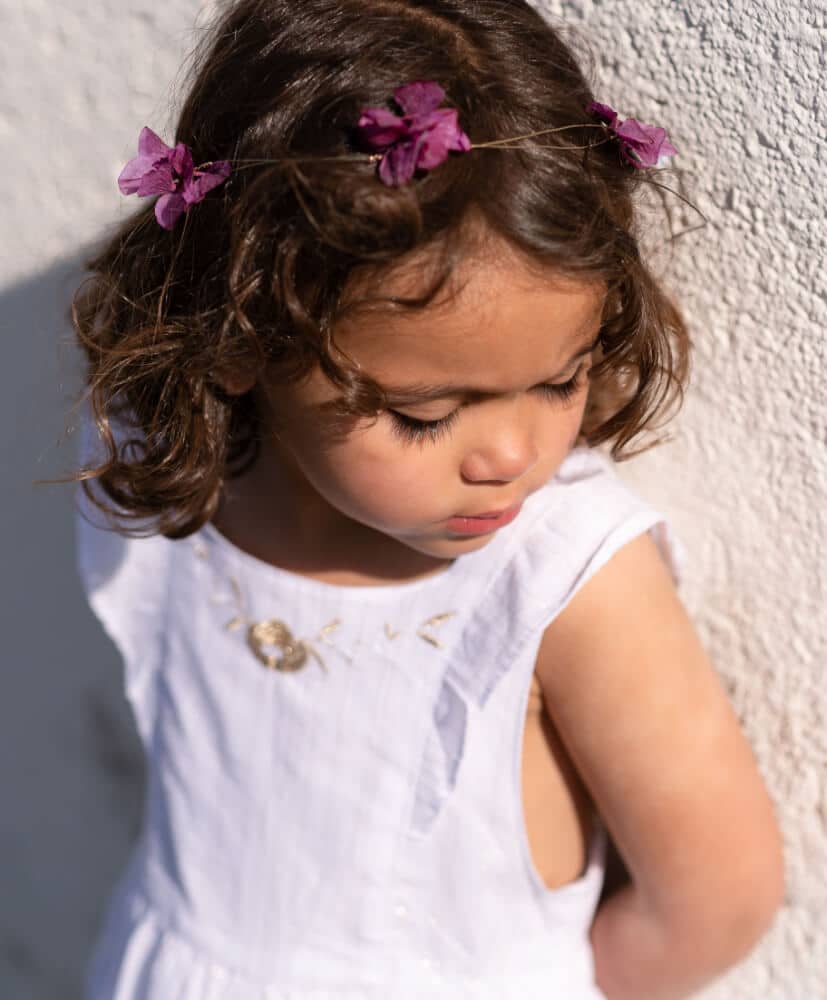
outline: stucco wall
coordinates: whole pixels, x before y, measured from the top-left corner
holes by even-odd
[[[788,901],[775,926],[754,955],[706,994],[707,1000],[816,1000],[827,997],[827,891],[827,697],[820,672],[824,664],[825,490],[827,467],[824,402],[825,235],[823,79],[825,12],[820,0],[744,2],[548,1],[542,7],[590,39],[598,54],[599,95],[626,114],[665,125],[678,148],[685,190],[710,220],[705,229],[679,239],[667,273],[692,325],[697,352],[692,388],[669,443],[623,467],[625,475],[671,515],[691,555],[684,597],[726,682],[779,808],[787,847]],[[69,489],[30,485],[69,467],[73,442],[61,443],[63,416],[76,383],[62,314],[75,277],[78,250],[132,205],[118,196],[114,181],[144,123],[167,137],[169,89],[199,10],[198,0],[97,0],[0,0],[4,85],[0,94],[0,140],[3,146],[3,232],[0,265],[0,322],[6,355],[0,370],[0,456],[4,486],[0,623],[4,640],[0,710],[0,997],[60,1000],[77,996],[80,972],[103,901],[137,827],[142,771],[130,718],[120,694],[120,665],[83,604],[72,566]]]

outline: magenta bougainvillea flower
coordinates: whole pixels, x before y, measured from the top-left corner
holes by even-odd
[[[360,138],[370,148],[384,153],[379,164],[379,177],[387,186],[399,186],[409,182],[417,169],[430,170],[442,163],[450,151],[465,152],[471,149],[470,139],[459,127],[457,110],[452,108],[438,108],[446,92],[434,81],[416,81],[397,88],[393,96],[403,115],[399,116],[384,107],[367,107],[362,109],[357,127]]]
[[[618,117],[617,112],[609,106],[598,102],[593,102],[588,106],[587,111],[591,112],[601,119],[607,125],[612,126]]]
[[[616,111],[607,105],[592,101],[586,110],[598,117],[617,138],[623,158],[637,168],[642,169],[663,165],[669,158],[678,152],[669,141],[666,130],[660,127],[644,124],[632,118],[620,120]]]
[[[119,189],[126,195],[136,193],[140,198],[161,195],[155,206],[155,218],[164,229],[172,229],[180,216],[192,205],[203,200],[207,193],[225,181],[231,172],[231,164],[227,161],[217,161],[194,167],[192,153],[187,144],[179,143],[173,148],[168,146],[148,127],[144,127],[139,136],[138,155],[126,164],[118,178]]]

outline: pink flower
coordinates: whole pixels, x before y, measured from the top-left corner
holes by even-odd
[[[138,155],[126,164],[118,178],[118,184],[123,195],[137,193],[140,198],[161,195],[155,206],[155,217],[163,228],[171,230],[180,216],[192,205],[202,200],[208,192],[224,182],[232,171],[229,161],[218,161],[194,167],[191,151],[185,143],[178,143],[174,148],[168,147],[149,127],[144,127],[139,136]]]
[[[665,128],[640,123],[634,119],[619,120],[617,112],[607,105],[593,102],[586,109],[602,121],[618,140],[622,157],[638,169],[664,165],[668,158],[676,154],[678,150],[669,142]]]
[[[471,149],[470,138],[459,128],[457,109],[437,107],[445,97],[444,90],[434,81],[416,81],[399,87],[394,93],[394,99],[404,114],[400,117],[383,107],[367,107],[362,109],[357,128],[362,141],[370,148],[384,152],[379,165],[379,177],[387,186],[399,186],[408,182],[417,169],[430,170],[443,162],[451,151],[465,152]]]
[[[592,102],[587,109],[601,119],[607,125],[612,126],[619,116],[616,111],[607,105],[596,102]]]

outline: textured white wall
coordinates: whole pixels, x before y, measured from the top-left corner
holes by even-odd
[[[773,930],[751,958],[705,995],[710,1000],[820,1000],[827,997],[827,784],[827,697],[819,672],[825,661],[824,627],[826,431],[824,402],[825,238],[823,67],[826,17],[822,0],[745,2],[536,0],[544,11],[582,35],[598,53],[599,96],[626,114],[666,126],[678,149],[685,190],[709,218],[709,226],[678,241],[667,275],[692,324],[697,354],[691,391],[670,443],[622,467],[625,475],[673,516],[691,557],[684,595],[735,702],[779,809],[787,847],[788,901]],[[0,995],[14,999],[61,1000],[77,996],[79,973],[103,900],[134,833],[140,800],[141,767],[131,723],[120,695],[118,661],[82,603],[72,565],[68,489],[31,487],[32,480],[66,470],[72,446],[56,447],[74,379],[72,357],[58,348],[67,331],[61,317],[75,277],[78,250],[133,205],[119,196],[114,181],[144,123],[168,138],[170,87],[204,5],[194,0],[96,0],[0,0],[4,86],[0,95],[0,138],[4,154],[0,321],[6,354],[0,371],[0,461],[4,484],[0,624],[4,638],[0,714]]]
[[[788,901],[773,930],[750,958],[707,994],[710,1000],[820,1000],[827,997],[827,694],[824,684],[827,472],[825,373],[827,199],[824,194],[825,128],[823,97],[826,17],[823,3],[789,3],[784,0],[661,3],[620,0],[608,4],[560,0],[543,6],[598,43],[602,99],[648,122],[665,125],[680,153],[674,162],[687,172],[688,192],[711,224],[678,242],[669,276],[691,323],[696,351],[692,389],[670,444],[631,462],[627,478],[672,514],[692,559],[683,595],[731,693],[780,813],[787,850]]]

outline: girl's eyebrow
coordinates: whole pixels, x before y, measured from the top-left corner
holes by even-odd
[[[444,398],[461,396],[473,399],[481,399],[498,395],[495,391],[479,389],[478,387],[457,385],[432,385],[422,383],[404,386],[384,386],[389,404],[398,406],[437,400]],[[578,347],[568,360],[548,381],[558,378],[577,360],[595,350],[600,341],[600,332],[588,344]]]

